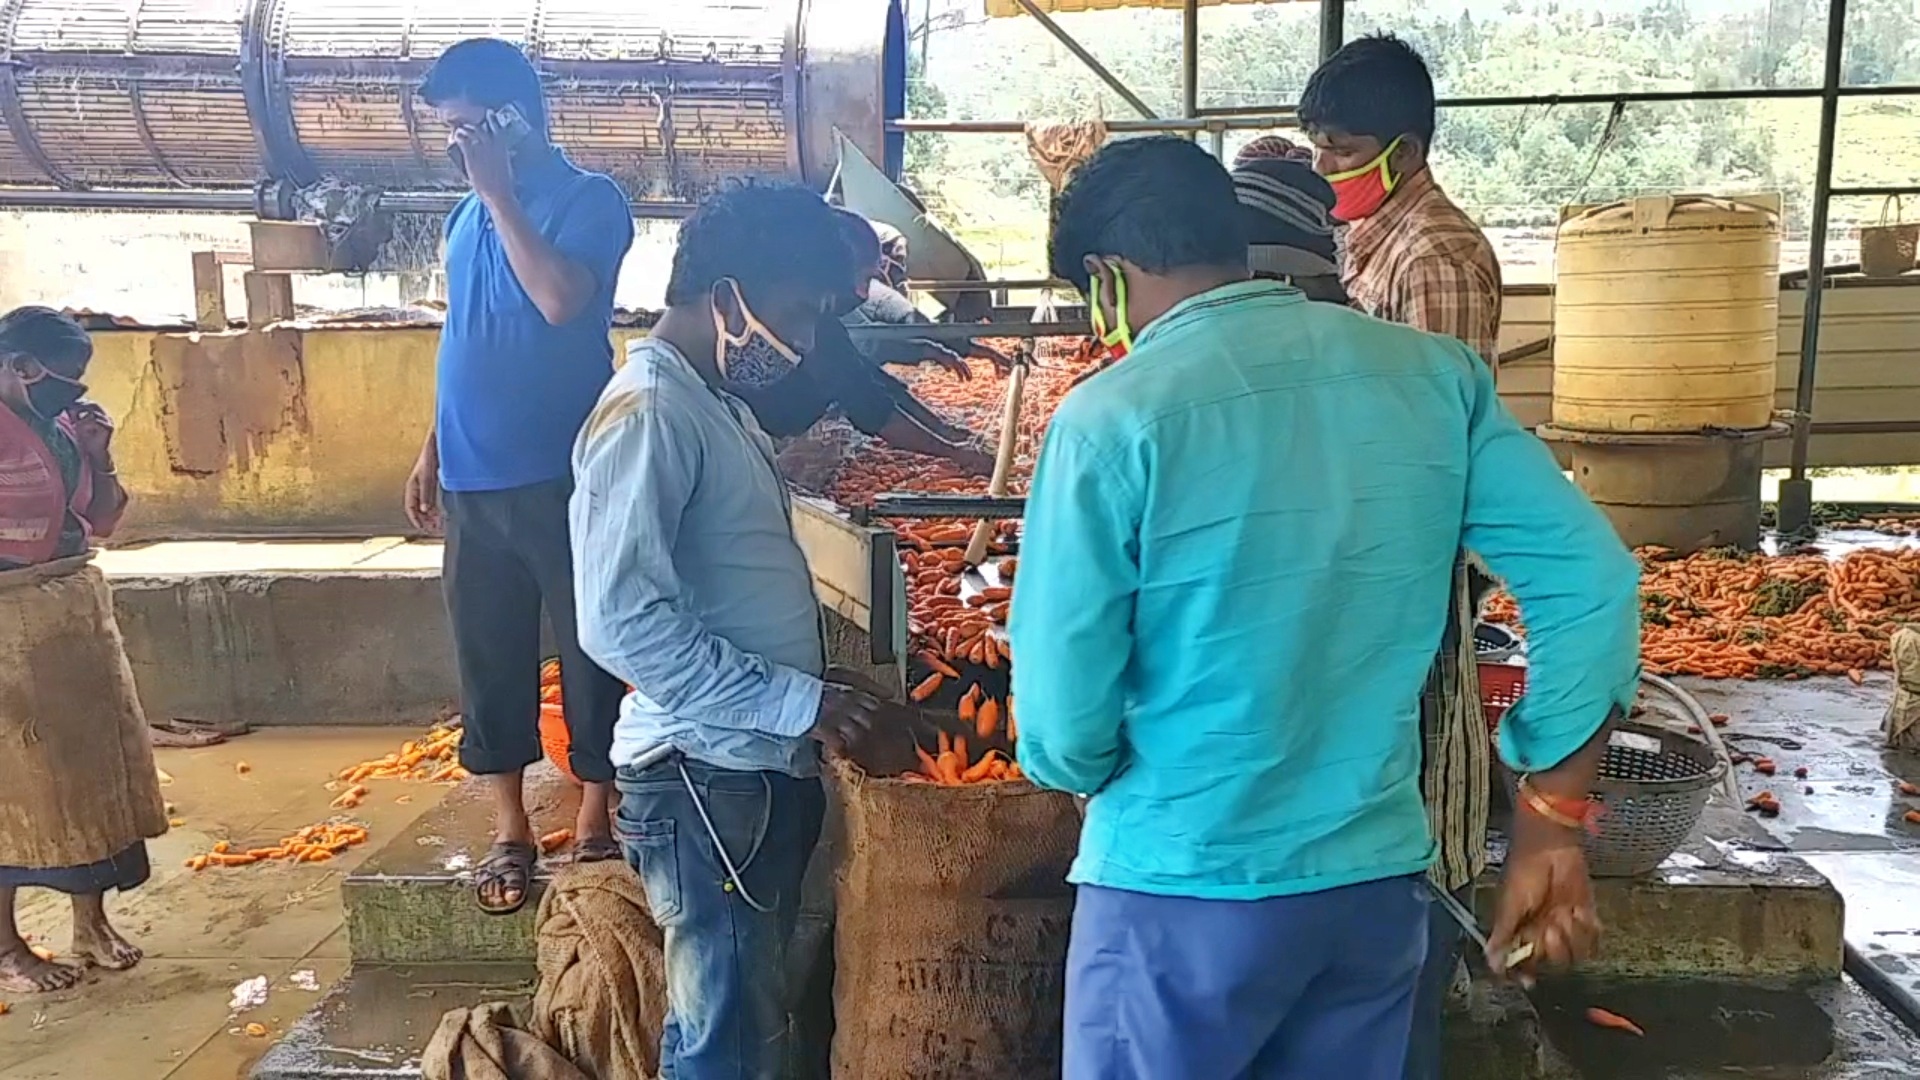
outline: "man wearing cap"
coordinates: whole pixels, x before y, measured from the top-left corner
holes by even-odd
[[[1275,143],[1291,146],[1285,139],[1270,136],[1251,144],[1236,157],[1232,176],[1238,200],[1243,208],[1249,243],[1248,268],[1254,277],[1286,281],[1301,290],[1310,300],[1346,304],[1350,301],[1340,280],[1332,210],[1335,200],[1329,184],[1312,169],[1310,159],[1269,152]]]

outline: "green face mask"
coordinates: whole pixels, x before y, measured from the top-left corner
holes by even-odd
[[[1106,347],[1116,360],[1122,358],[1130,351],[1133,337],[1128,318],[1125,276],[1117,262],[1109,261],[1105,264],[1111,272],[1113,285],[1113,306],[1116,322],[1113,327],[1108,327],[1101,305],[1099,278],[1095,276],[1092,283],[1095,293],[1089,300],[1089,315],[1095,337]]]

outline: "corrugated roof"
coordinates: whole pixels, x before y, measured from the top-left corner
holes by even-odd
[[[1049,14],[1096,10],[1111,10],[1127,8],[1178,9],[1184,8],[1184,0],[1035,0],[1036,7]],[[1027,13],[1016,0],[985,0],[986,14],[994,18],[1017,17]],[[1199,0],[1199,6],[1206,7],[1235,4],[1291,2],[1288,0]]]

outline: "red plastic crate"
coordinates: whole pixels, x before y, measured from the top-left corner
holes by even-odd
[[[1503,663],[1482,663],[1478,664],[1481,702],[1489,730],[1494,730],[1504,712],[1518,701],[1526,689],[1526,666]]]

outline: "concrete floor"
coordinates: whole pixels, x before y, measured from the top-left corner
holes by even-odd
[[[1828,877],[1845,897],[1847,941],[1913,992],[1920,995],[1920,827],[1902,819],[1907,810],[1920,810],[1920,798],[1901,797],[1895,786],[1899,778],[1920,784],[1920,758],[1886,752],[1878,726],[1894,690],[1890,675],[1873,673],[1858,687],[1841,678],[1769,683],[1681,680],[1709,712],[1723,712],[1732,719],[1723,732],[1734,749],[1772,757],[1779,770],[1772,778],[1756,774],[1749,765],[1735,769],[1745,795],[1770,789],[1784,804],[1778,818],[1759,820],[1777,841]],[[1769,859],[1763,850],[1735,854],[1742,862],[1764,871]],[[1801,766],[1808,770],[1805,780],[1792,775]]]
[[[373,782],[371,795],[352,815],[370,825],[370,842],[325,865],[276,864],[193,873],[183,869],[184,858],[226,838],[239,847],[257,846],[334,815],[324,784],[339,768],[392,751],[412,733],[402,728],[268,729],[207,750],[158,750],[159,765],[174,780],[162,789],[185,824],[150,844],[155,876],[145,887],[109,902],[116,924],[148,954],[131,973],[93,973],[81,987],[61,994],[10,998],[11,1013],[0,1017],[0,1075],[9,1080],[236,1080],[348,967],[340,882],[364,859],[441,800],[450,788],[422,783]],[[21,929],[57,953],[67,950],[69,929],[66,898],[36,891],[22,894]],[[266,1004],[236,1017],[227,1009],[234,984],[264,974],[272,987]],[[301,990],[289,980],[297,972],[312,972],[317,991]],[[250,1021],[267,1026],[265,1038],[243,1034]],[[252,767],[244,776],[235,768],[242,760]]]

